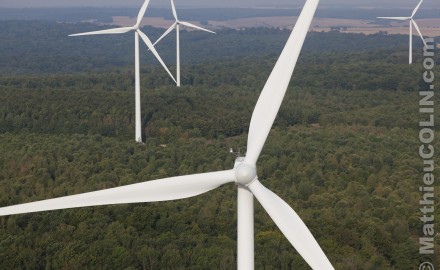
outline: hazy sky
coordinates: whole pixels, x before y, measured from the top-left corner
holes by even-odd
[[[143,0],[0,0],[0,8],[11,7],[55,7],[78,6],[111,7],[139,7],[143,2]],[[185,7],[273,7],[297,7],[302,6],[305,0],[215,0],[175,0],[176,6]],[[419,0],[331,0],[321,0],[320,6],[342,6],[373,7],[391,7],[396,6],[404,8],[416,6]],[[169,7],[169,0],[151,0],[151,7]],[[440,0],[425,0],[422,7],[435,7],[440,8]]]

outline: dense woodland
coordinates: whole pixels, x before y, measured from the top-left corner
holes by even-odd
[[[131,42],[121,37],[71,40],[58,38],[69,33],[97,28],[93,25],[14,21],[0,24],[0,66],[0,206],[4,206],[113,187],[171,176],[232,168],[235,157],[229,153],[230,147],[245,154],[247,133],[252,110],[288,34],[285,30],[251,29],[241,31],[225,30],[214,36],[202,33],[182,33],[184,48],[183,87],[177,89],[158,66],[144,58],[142,72],[142,116],[144,145],[134,144],[134,85]],[[419,208],[422,162],[418,154],[419,138],[418,90],[427,89],[422,80],[421,47],[415,48],[415,65],[407,66],[407,48],[390,49],[407,43],[407,36],[390,36],[383,34],[369,36],[334,33],[310,33],[279,114],[258,163],[259,179],[295,209],[308,226],[336,268],[350,270],[415,269],[421,259],[418,253],[418,236],[422,233]],[[97,207],[0,217],[0,269],[234,269],[236,265],[236,188],[231,184],[194,198],[170,202]],[[255,220],[255,249],[256,269],[310,269],[256,201]],[[173,69],[173,39],[157,47]],[[145,29],[159,36],[161,30]],[[18,35],[16,29],[24,30],[27,35]],[[49,47],[53,55],[43,49],[43,45]],[[438,51],[434,60],[440,64]]]
[[[80,72],[103,71],[107,73],[109,68],[120,68],[129,66],[133,71],[134,53],[134,34],[73,37],[67,36],[74,33],[106,29],[112,26],[100,26],[93,24],[79,24],[36,21],[0,21],[0,35],[3,39],[0,43],[0,75],[26,74],[68,74]],[[224,65],[236,66],[237,64],[251,66],[266,59],[271,61],[279,55],[289,35],[289,30],[262,28],[242,30],[227,29],[218,31],[216,35],[201,31],[181,32],[181,65],[212,64],[220,62]],[[406,62],[408,35],[389,35],[382,33],[372,35],[312,32],[308,35],[303,50],[303,63],[317,64],[322,63],[345,63],[349,61],[354,63],[375,61],[379,68],[388,64],[401,64]],[[157,50],[169,66],[175,64],[175,35],[171,34],[157,45]],[[159,65],[145,45],[141,44],[141,61],[144,67]],[[154,41],[163,33],[164,29],[145,27],[141,29]],[[414,39],[415,50],[421,51],[422,43],[421,39]],[[272,68],[273,62],[269,62],[267,68],[269,72]],[[415,61],[421,58],[421,54],[415,54]],[[257,76],[252,72],[245,71],[251,76]],[[204,76],[198,70],[197,75]],[[244,63],[246,59],[250,64]]]

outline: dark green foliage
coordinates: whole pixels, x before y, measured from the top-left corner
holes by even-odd
[[[417,191],[409,192],[418,174],[418,162],[411,154],[416,143],[416,133],[410,130],[393,131],[368,126],[333,127],[298,127],[273,130],[260,160],[261,179],[299,212],[338,269],[360,269],[366,262],[382,269],[407,269],[417,261],[417,244],[411,237],[418,235],[418,228],[410,228],[406,221],[417,212]],[[235,189],[232,184],[192,199],[172,202],[66,210],[1,218],[0,242],[2,259],[1,268],[21,268],[27,265],[56,268],[94,268],[98,265],[108,269],[117,264],[119,269],[129,267],[141,268],[153,265],[161,269],[205,269],[210,268],[229,269],[235,265]],[[74,135],[2,134],[1,139],[1,205],[5,205],[112,187],[167,176],[230,168],[234,158],[228,154],[228,148],[243,144],[245,135],[235,139],[209,141],[201,139],[171,140],[165,148],[159,145],[157,139],[151,137],[145,146],[110,138]],[[261,208],[256,206],[256,244],[257,266],[275,269],[307,268]],[[387,156],[393,156],[392,167],[383,163]],[[381,149],[380,153],[372,154],[371,149]],[[317,171],[324,180],[316,181]],[[376,166],[371,160],[377,159],[380,166]],[[367,262],[377,257],[380,261]],[[353,254],[350,260],[346,260],[348,254]],[[302,190],[307,184],[307,194]]]
[[[391,126],[377,126],[374,119],[382,115],[396,118],[403,113],[388,104],[393,101],[410,112],[418,108],[410,103],[419,97],[411,92],[363,91],[334,90],[329,92],[290,89],[281,111],[288,112],[293,109],[304,111],[311,107],[320,115],[318,123],[309,126],[304,119],[293,126],[282,124],[282,117],[270,135],[259,162],[259,174],[263,182],[297,210],[338,269],[411,269],[417,260],[417,243],[414,239],[420,233],[418,222],[411,226],[407,221],[417,214],[418,191],[415,187],[419,176],[420,162],[413,149],[417,144],[417,131],[409,125],[405,127],[396,122]],[[244,151],[246,132],[236,132],[239,137],[202,135],[184,123],[218,119],[210,122],[211,130],[227,130],[222,119],[233,119],[233,115],[243,114],[242,124],[248,123],[257,93],[227,87],[220,89],[175,92],[171,89],[157,90],[143,96],[145,110],[156,110],[148,125],[159,131],[149,133],[146,145],[134,145],[131,126],[124,136],[117,132],[111,137],[101,137],[99,130],[89,130],[87,135],[74,135],[82,132],[77,125],[58,119],[67,129],[64,133],[57,130],[5,133],[1,134],[0,205],[7,205],[124,185],[163,177],[231,168],[234,158],[227,152],[230,147]],[[101,207],[5,217],[0,219],[1,268],[45,267],[54,268],[95,268],[98,264],[105,268],[117,268],[204,269],[212,268],[231,269],[235,264],[236,190],[232,184],[192,199],[171,202]],[[308,269],[262,209],[257,205],[256,214],[256,268],[279,269]],[[54,103],[64,108],[65,114],[60,116],[68,119],[74,115],[69,108],[76,103],[86,125],[95,126],[94,113],[85,108],[123,107],[129,112],[130,104],[117,105],[118,100],[131,93],[98,91],[89,96],[83,92],[54,90],[45,95],[39,112]],[[8,95],[8,101],[17,104],[19,97],[31,96],[32,91],[22,90],[20,95]],[[358,100],[370,100],[374,103],[360,104]],[[27,118],[22,125],[28,125],[33,121]],[[242,102],[233,102],[241,97]]]
[[[46,22],[40,21],[0,21],[0,36],[2,40],[0,44],[0,74],[26,74],[86,72],[124,67],[128,65],[133,69],[134,55],[134,41],[133,34],[74,37],[68,37],[69,34],[105,29],[111,27],[85,23],[79,24]],[[266,57],[277,58],[290,32],[291,31],[263,28],[239,30],[226,29],[218,31],[216,35],[200,31],[181,32],[181,56],[183,65],[211,62],[216,63],[220,62],[229,64],[238,58],[244,58],[250,61],[260,61]],[[314,32],[309,34],[304,46],[303,54],[311,58],[310,63],[319,64],[323,61],[331,61],[339,63],[359,57],[366,62],[376,59],[381,60],[380,64],[387,63],[397,63],[402,64],[407,62],[407,36],[378,34],[371,35],[357,34],[325,33]],[[175,35],[170,35],[158,44],[157,48],[166,63],[170,65],[175,64]],[[141,58],[142,66],[154,64],[160,66],[151,53],[147,51],[146,45],[141,44]],[[163,29],[144,27],[143,31],[154,41],[163,33]],[[420,51],[422,43],[419,39],[415,39],[414,49]],[[330,53],[330,58],[324,57],[322,53]],[[362,52],[367,52],[371,54],[356,55]],[[336,52],[344,52],[336,56]],[[257,74],[249,72],[253,77]]]

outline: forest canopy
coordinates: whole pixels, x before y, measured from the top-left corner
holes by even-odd
[[[134,90],[131,37],[67,39],[67,34],[97,28],[88,24],[10,21],[0,24],[0,206],[4,206],[91,191],[172,176],[232,168],[235,157],[229,153],[230,147],[244,155],[249,124],[255,103],[289,33],[283,30],[269,29],[225,30],[212,37],[203,33],[182,33],[183,88],[176,88],[165,72],[144,55],[141,76],[143,145],[134,143]],[[419,137],[418,91],[424,89],[421,47],[415,47],[415,64],[407,67],[407,36],[328,33],[310,33],[280,111],[258,163],[260,181],[294,208],[310,229],[336,269],[412,269],[419,264],[418,237],[422,234],[418,201],[422,164],[417,150]],[[236,189],[232,184],[194,198],[170,202],[93,207],[13,216],[0,218],[0,269],[234,269],[236,264]],[[281,233],[258,203],[255,203],[255,247],[256,269],[308,269],[307,265]],[[159,49],[173,68],[173,40],[169,39]],[[161,30],[147,28],[153,35],[160,36]],[[439,97],[435,96],[435,109],[439,110]],[[434,60],[440,64],[438,51]],[[437,238],[436,253],[440,252]],[[438,66],[433,70],[440,75]]]

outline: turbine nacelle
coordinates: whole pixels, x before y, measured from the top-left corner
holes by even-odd
[[[256,167],[257,166],[246,163],[244,157],[238,157],[235,162],[234,169],[233,169],[235,177],[235,182],[243,186],[248,186],[254,181],[258,179],[257,174]]]

